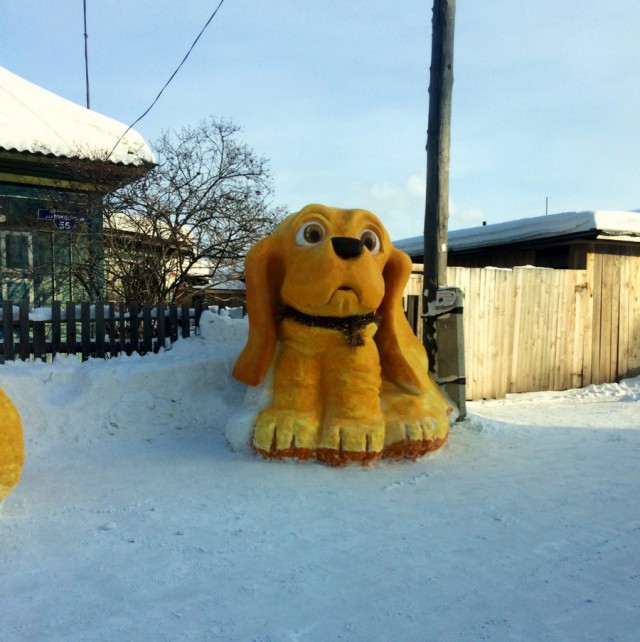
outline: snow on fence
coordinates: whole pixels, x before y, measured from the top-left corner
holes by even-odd
[[[568,389],[609,382],[640,375],[640,277],[631,258],[612,254],[598,261],[590,260],[586,269],[568,270],[522,267],[510,269],[448,267],[447,285],[459,287],[465,296],[463,316],[467,399],[501,398],[511,393]],[[420,295],[422,287],[422,266],[414,266],[414,272],[407,287],[405,308],[416,332],[420,335]]]
[[[208,308],[207,303],[197,302],[193,308],[186,304],[152,305],[133,302],[126,303],[84,302],[78,303],[68,302],[63,306],[60,301],[55,301],[51,308],[39,308],[30,312],[28,302],[24,300],[15,305],[12,301],[3,301],[0,313],[0,364],[18,359],[50,361],[57,354],[75,354],[84,361],[91,357],[110,358],[122,353],[129,355],[135,352],[141,354],[156,352],[169,346],[180,338],[186,338],[197,332],[202,311]]]

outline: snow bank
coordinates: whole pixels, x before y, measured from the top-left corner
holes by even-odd
[[[110,360],[93,359],[81,364],[75,357],[57,357],[53,364],[10,362],[0,367],[0,383],[17,407],[33,440],[32,447],[51,445],[61,439],[68,442],[94,441],[117,433],[125,433],[136,439],[145,439],[171,429],[210,427],[212,417],[228,416],[232,411],[227,405],[243,398],[246,388],[230,378],[230,372],[247,335],[247,322],[205,311],[201,318],[200,335],[190,340],[179,340],[168,350],[157,355],[122,355]]]

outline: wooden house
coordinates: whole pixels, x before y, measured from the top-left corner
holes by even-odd
[[[47,306],[53,299],[100,298],[102,291],[102,195],[143,175],[156,162],[153,153],[139,134],[121,123],[75,104],[27,81],[0,67],[0,299],[28,300],[32,306]]]

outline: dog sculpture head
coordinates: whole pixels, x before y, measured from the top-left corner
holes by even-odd
[[[377,217],[369,211],[358,209],[338,209],[312,203],[284,219],[272,234],[258,242],[247,254],[245,266],[249,323],[249,339],[234,368],[233,377],[249,385],[256,385],[261,382],[272,361],[277,341],[277,325],[282,310],[288,306],[304,314],[325,317],[348,317],[377,312],[381,319],[375,338],[378,348],[383,375],[411,392],[420,393],[427,388],[428,361],[422,345],[413,333],[403,312],[402,295],[412,268],[411,259],[392,245],[389,235]]]

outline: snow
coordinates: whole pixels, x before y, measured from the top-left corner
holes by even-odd
[[[0,638],[5,642],[25,641],[218,640],[230,641],[423,640],[454,641],[498,640],[635,641],[640,614],[640,378],[576,391],[515,395],[502,400],[469,403],[469,418],[454,425],[446,446],[420,461],[334,469],[317,463],[269,462],[255,457],[245,445],[253,415],[265,400],[266,388],[248,390],[229,375],[247,334],[246,321],[204,312],[200,337],[181,340],[163,354],[79,362],[66,358],[50,364],[10,363],[0,366],[0,385],[19,408],[25,427],[26,461],[21,482],[3,503],[0,521]]]
[[[611,237],[637,237],[640,243],[640,212],[632,211],[621,211],[602,210],[598,211],[570,212],[528,218],[489,225],[485,225],[466,229],[448,231],[448,250],[453,251],[460,251],[480,247],[486,247],[511,243],[522,242],[596,232]],[[423,253],[425,239],[421,236],[394,241],[395,246],[412,256]]]
[[[21,78],[0,66],[0,149],[43,154],[61,157],[100,160],[109,155],[111,162],[133,165],[156,162],[154,154],[139,134],[131,128],[127,133],[127,125],[80,106]]]

